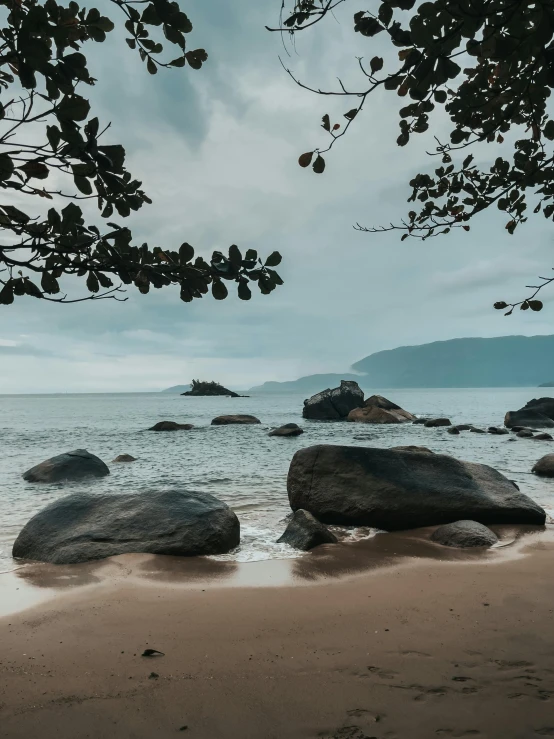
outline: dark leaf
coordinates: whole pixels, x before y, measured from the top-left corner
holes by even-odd
[[[311,164],[314,152],[309,152],[302,154],[299,158],[298,162],[301,167],[307,167]]]
[[[538,312],[542,310],[543,306],[543,305],[542,301],[538,300],[529,300],[528,303],[530,308],[534,311]]]
[[[330,123],[330,119],[328,114],[325,114],[322,118],[322,126],[325,130],[329,132],[331,128]]]
[[[275,267],[279,265],[282,261],[282,257],[280,253],[275,251],[266,259],[265,264],[266,267]]]
[[[320,174],[324,172],[325,168],[325,161],[322,156],[318,154],[318,155],[312,167],[314,172]]]
[[[217,300],[221,300],[225,299],[228,295],[228,291],[226,285],[220,280],[218,279],[213,281],[212,286],[212,293],[213,297]]]

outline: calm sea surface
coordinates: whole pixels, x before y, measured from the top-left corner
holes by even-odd
[[[240,561],[299,556],[286,546],[274,543],[284,529],[288,506],[286,477],[290,460],[297,448],[324,443],[384,447],[406,444],[425,445],[436,451],[491,465],[517,482],[521,489],[554,515],[554,482],[537,478],[529,472],[536,459],[554,450],[554,443],[519,439],[514,444],[507,441],[509,437],[468,433],[452,436],[443,429],[426,429],[420,425],[375,426],[343,422],[333,423],[302,421],[301,414],[303,395],[261,395],[238,399],[218,398],[191,398],[161,394],[125,394],[0,396],[0,572],[12,569],[11,546],[21,527],[36,511],[69,492],[128,493],[177,488],[209,492],[227,502],[241,519],[242,539],[239,549],[226,557]],[[498,389],[378,390],[417,416],[447,416],[455,423],[469,422],[479,426],[501,425],[506,411],[516,409],[538,395],[554,395],[549,389]],[[112,474],[102,479],[79,483],[43,485],[24,482],[21,476],[25,470],[48,457],[78,448],[86,448],[109,464]],[[214,416],[229,413],[250,413],[260,418],[262,425],[215,427],[209,425]],[[269,428],[288,422],[303,423],[305,434],[295,438],[268,438]],[[145,430],[162,419],[195,424],[191,432],[154,433]],[[111,459],[124,452],[139,458],[132,464],[110,464]],[[369,531],[351,531],[352,536],[368,535]]]

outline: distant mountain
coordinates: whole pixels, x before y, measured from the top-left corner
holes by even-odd
[[[415,346],[402,347],[373,354],[355,363],[351,368],[366,376],[371,387],[393,388],[490,387],[536,387],[552,374],[554,366],[554,335],[529,337],[521,336],[511,336],[492,338],[472,338],[456,339]]]
[[[264,384],[250,388],[248,392],[257,393],[297,393],[314,394],[325,389],[339,386],[341,380],[354,380],[360,383],[364,382],[368,379],[360,375],[346,372],[342,374],[319,374],[301,377],[297,380],[280,382],[272,381],[265,382]]]
[[[554,381],[550,382],[546,382],[539,385],[539,389],[541,387],[554,387]]]
[[[180,394],[185,392],[190,391],[191,387],[190,385],[177,385],[163,390],[160,392],[165,393]]]

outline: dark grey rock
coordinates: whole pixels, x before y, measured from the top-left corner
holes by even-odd
[[[454,435],[458,435],[460,434],[460,430],[455,427],[449,427],[451,428],[447,428],[447,433]]]
[[[114,463],[128,463],[136,461],[136,458],[128,454],[121,454],[123,455],[119,455],[113,460],[111,461]]]
[[[415,418],[412,423],[416,425],[422,425],[426,423],[426,422],[431,419],[425,418]]]
[[[534,435],[533,438],[534,440],[545,441],[550,441],[554,440],[553,436],[551,434],[544,432]]]
[[[510,411],[506,414],[504,423],[506,427],[511,428],[515,426],[534,426],[552,428],[554,427],[554,398],[544,397],[545,398],[533,399],[522,408],[516,411]]]
[[[490,426],[492,427],[488,427],[488,432],[489,434],[498,435],[504,435],[509,434],[509,430],[505,428]]]
[[[531,430],[527,429],[523,429],[519,431],[518,431],[516,435],[517,437],[522,438],[531,438],[533,437],[533,433]]]
[[[157,432],[164,431],[189,430],[193,428],[193,424],[181,424],[171,421],[162,421],[157,423],[152,427],[148,430]]]
[[[434,427],[443,427],[452,425],[450,420],[446,418],[437,418],[433,419],[429,419],[425,422],[424,426],[429,428]]]
[[[434,454],[434,452],[426,447],[419,446],[413,445],[407,445],[401,446],[392,447],[392,450],[403,451],[416,452],[430,454]]]
[[[447,455],[364,447],[320,445],[301,449],[295,453],[289,469],[287,486],[291,509],[308,509],[319,521],[329,524],[365,525],[388,530],[406,529],[446,523],[463,519],[473,519],[483,523],[515,523],[544,524],[546,512],[527,496],[519,492],[511,481],[489,466],[461,461]]]
[[[299,509],[294,512],[291,519],[282,536],[278,539],[278,543],[285,543],[297,549],[307,551],[319,545],[327,543],[337,543],[337,537],[323,524],[318,521],[312,514],[305,510]]]
[[[48,459],[30,469],[23,474],[23,478],[29,482],[41,482],[48,483],[64,481],[78,480],[88,477],[103,477],[110,473],[109,468],[101,459],[84,449],[77,449]]]
[[[290,423],[274,429],[267,435],[271,436],[288,437],[292,437],[300,435],[303,433],[303,429],[295,423]]]
[[[454,427],[458,429],[458,431],[470,431],[473,427],[473,425],[471,424],[458,424]]]
[[[206,555],[226,553],[240,542],[240,525],[236,516],[226,504],[211,495],[203,493],[174,491],[153,491],[139,494],[114,494],[102,495],[74,494],[55,501],[37,514],[22,529],[13,546],[13,557],[57,564],[69,564],[89,561],[126,553],[146,553],[182,556]]]
[[[477,433],[482,434],[486,433],[485,430],[482,429],[478,427],[473,426],[472,425],[470,429],[470,433]]]
[[[237,415],[225,415],[214,418],[211,422],[212,425],[230,425],[237,424],[241,425],[254,424],[259,424],[261,423],[259,419],[251,415],[239,414]]]
[[[438,527],[431,536],[431,540],[445,546],[461,548],[482,547],[490,547],[498,542],[498,538],[495,533],[485,526],[475,521],[469,520],[461,520],[456,522]]]
[[[540,476],[549,477],[554,477],[554,454],[552,453],[544,456],[540,459],[537,462],[532,468],[532,472]]]
[[[364,400],[364,393],[355,381],[346,381],[342,380],[339,388],[328,389],[321,392],[304,401],[303,413],[303,417],[307,419],[318,420],[340,420],[345,419],[352,410],[363,406]]]
[[[381,424],[392,424],[405,423],[409,421],[414,421],[416,417],[396,404],[380,395],[373,395],[364,402],[363,407],[354,409],[350,411],[347,417],[348,421],[360,423]]]

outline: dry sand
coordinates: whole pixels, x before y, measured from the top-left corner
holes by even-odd
[[[157,739],[182,735],[200,739],[423,739],[465,737],[480,739],[525,739],[554,736],[554,538],[551,533],[530,536],[512,553],[465,556],[433,547],[434,557],[394,559],[393,552],[405,555],[406,539],[397,535],[382,568],[366,569],[376,561],[371,547],[343,547],[340,554],[325,552],[281,565],[227,567],[222,564],[176,563],[170,558],[119,558],[103,566],[104,577],[84,569],[92,584],[0,620],[0,737],[12,739]],[[165,656],[141,657],[147,647],[161,650]],[[261,587],[264,571],[268,582],[279,587]]]

